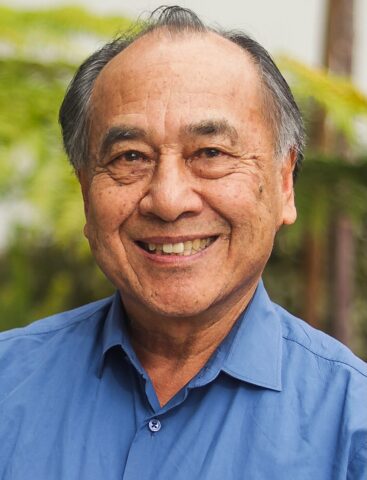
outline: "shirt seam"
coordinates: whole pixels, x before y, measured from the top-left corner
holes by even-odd
[[[84,318],[78,318],[81,314],[77,315],[72,321],[73,322],[62,326],[58,327],[51,328],[44,331],[32,332],[22,332],[14,333],[13,335],[9,335],[4,338],[0,338],[0,342],[2,342],[13,339],[18,338],[31,336],[47,334],[57,332],[73,325],[90,319],[94,315],[107,306],[103,305],[96,310],[95,310],[89,314]],[[47,317],[50,319],[53,317]],[[25,328],[27,327],[22,327]]]
[[[367,378],[367,374],[364,373],[354,366],[348,363],[341,360],[326,357],[312,350],[298,341],[288,337],[284,336],[283,337],[284,339],[297,344],[309,352],[318,357],[324,360],[326,360],[330,362],[337,363],[348,366],[350,368],[362,375],[363,377]]]

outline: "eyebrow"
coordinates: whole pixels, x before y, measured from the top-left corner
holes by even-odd
[[[188,125],[184,128],[184,132],[189,135],[198,136],[209,136],[209,137],[221,135],[225,135],[229,137],[233,144],[238,138],[238,133],[236,129],[228,123],[228,121],[224,119],[214,120],[208,119],[210,120],[204,120],[197,123],[193,123]]]
[[[237,130],[224,119],[210,119],[187,125],[183,129],[184,133],[193,136],[207,136],[212,137],[220,135],[227,135],[233,144],[238,138]],[[104,136],[102,142],[99,152],[99,157],[104,157],[115,143],[131,140],[140,140],[147,137],[147,132],[143,129],[126,125],[117,126],[111,127]]]
[[[121,125],[119,126],[115,126],[110,128],[107,132],[103,138],[101,146],[99,152],[100,157],[103,157],[111,148],[115,143],[130,140],[140,140],[146,137],[146,132],[142,129],[125,125]]]

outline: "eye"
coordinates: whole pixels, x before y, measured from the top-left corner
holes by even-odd
[[[122,163],[126,164],[130,163],[139,162],[144,162],[147,160],[147,156],[143,153],[138,151],[139,150],[126,150],[125,152],[121,152],[113,158],[112,159],[111,164],[117,163],[121,164]]]
[[[138,151],[132,150],[130,150],[123,153],[122,153],[115,158],[115,160],[124,160],[127,162],[132,162],[137,161],[146,160],[146,156],[142,153]]]
[[[196,156],[200,157],[213,158],[222,155],[222,152],[219,150],[215,148],[203,148],[197,152]]]

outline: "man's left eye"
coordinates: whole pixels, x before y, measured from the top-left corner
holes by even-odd
[[[219,150],[215,148],[203,148],[197,152],[197,156],[199,157],[203,157],[212,158],[216,157],[222,154],[223,153]]]

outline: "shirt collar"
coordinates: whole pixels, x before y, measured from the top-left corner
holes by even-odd
[[[221,370],[240,380],[278,391],[282,391],[281,374],[282,348],[282,333],[280,320],[272,302],[269,298],[261,280],[251,301],[239,320],[239,325]]]
[[[272,303],[267,294],[262,281],[260,281],[253,298],[230,333],[219,348],[220,352],[225,352],[221,362],[221,370],[242,381],[278,391],[282,390],[281,381],[282,335],[280,321]],[[113,347],[120,346],[136,369],[141,375],[147,376],[131,345],[127,329],[127,317],[122,304],[118,290],[112,298],[112,303],[106,318],[103,333],[103,349],[98,371],[98,375],[101,376],[106,353]]]
[[[128,319],[127,315],[123,307],[119,291],[116,291],[112,298],[112,303],[108,312],[103,329],[102,342],[102,353],[97,373],[99,377],[102,375],[103,367],[107,352],[114,347],[121,347],[127,357],[141,375],[146,376],[145,372],[132,347],[127,329]]]

